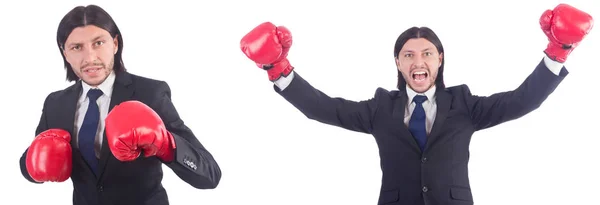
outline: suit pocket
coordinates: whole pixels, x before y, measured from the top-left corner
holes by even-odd
[[[380,195],[378,205],[383,205],[391,203],[396,202],[399,200],[399,191],[397,190],[390,190],[386,191],[382,191]]]
[[[457,200],[469,201],[473,201],[472,196],[471,190],[468,188],[464,188],[452,187],[450,190],[450,194],[452,199]]]
[[[147,205],[162,205],[169,204],[168,199],[168,197],[164,188],[161,185],[158,190],[147,199],[146,200],[144,204]]]

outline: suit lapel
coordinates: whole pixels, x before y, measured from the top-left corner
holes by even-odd
[[[408,99],[406,92],[401,90],[402,91],[399,91],[394,101],[393,112],[392,114],[394,122],[399,124],[398,128],[399,128],[400,133],[398,137],[400,138],[404,138],[405,135],[407,139],[402,139],[402,140],[406,140],[410,143],[412,148],[416,151],[420,153],[422,151],[421,150],[418,145],[412,134],[404,122],[404,117]]]
[[[426,144],[426,150],[430,146],[432,142],[434,142],[436,138],[440,135],[446,119],[451,105],[452,96],[443,89],[438,89],[436,93],[436,98],[437,110],[435,119],[433,124],[432,129],[428,137]]]
[[[78,108],[77,104],[82,92],[82,88],[81,81],[77,81],[75,84],[68,88],[66,90],[64,98],[57,112],[61,123],[60,127],[64,128],[74,137],[79,135],[75,130],[75,116]],[[72,152],[72,157],[73,163],[81,164],[81,167],[88,167],[86,162],[83,158],[77,144],[78,140],[72,138],[71,142]],[[89,168],[85,169],[85,173],[81,173],[92,177],[96,177]]]
[[[117,105],[125,101],[130,100],[133,95],[134,91],[132,84],[132,80],[130,74],[123,72],[117,72],[116,74],[115,81],[109,107],[109,112]],[[99,175],[98,179],[101,179],[108,161],[108,160],[112,154],[108,146],[108,142],[105,131],[103,135],[103,140],[100,157],[98,175]]]
[[[64,100],[61,105],[60,111],[57,113],[62,116],[60,116],[61,122],[66,124],[60,126],[66,128],[72,136],[78,136],[74,129],[75,123],[75,116],[77,108],[77,103],[81,93],[82,88],[80,80],[68,88]],[[70,140],[73,147],[74,145],[74,140]]]

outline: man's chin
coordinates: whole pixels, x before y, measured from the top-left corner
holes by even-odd
[[[418,93],[423,93],[429,90],[433,85],[433,83],[429,83],[427,84],[409,84],[409,87],[414,91]]]
[[[101,84],[105,81],[108,76],[103,76],[105,77],[97,77],[89,79],[82,79],[83,82],[91,86],[97,86]]]

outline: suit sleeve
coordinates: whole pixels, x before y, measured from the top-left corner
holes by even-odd
[[[518,88],[511,91],[498,93],[488,96],[478,96],[472,95],[467,87],[463,85],[467,106],[469,108],[471,118],[476,130],[486,129],[505,122],[519,118],[537,109],[557,87],[568,74],[568,72],[564,66],[554,69],[549,68],[543,59],[534,70]]]
[[[216,188],[220,181],[221,175],[221,171],[219,166],[211,154],[199,141],[193,133],[191,129],[187,127],[179,116],[171,100],[171,92],[170,88],[166,82],[162,82],[158,89],[158,96],[154,104],[154,109],[163,120],[168,131],[170,131],[174,138],[176,147],[174,161],[164,163],[174,171],[177,176],[192,186],[199,189],[211,189]]]
[[[35,133],[34,137],[35,136],[39,135],[42,131],[48,130],[48,127],[46,119],[46,112],[45,112],[50,96],[49,94],[48,96],[45,100],[43,107],[41,116],[37,127]],[[33,183],[40,184],[42,184],[42,182],[36,182],[30,175],[27,170],[26,165],[26,158],[28,150],[28,148],[27,148],[22,155],[20,159],[20,167],[23,177],[29,181]]]
[[[349,130],[370,134],[373,128],[372,123],[372,119],[377,109],[377,97],[362,101],[353,101],[338,97],[331,97],[322,92],[311,85],[296,72],[293,72],[289,77],[293,79],[285,84],[283,89],[279,83],[274,86],[275,91],[280,94],[283,98],[289,102],[308,118],[322,123],[339,127]],[[380,93],[383,89],[379,89],[376,93]]]

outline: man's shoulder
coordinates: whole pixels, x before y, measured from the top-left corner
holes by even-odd
[[[60,90],[56,90],[48,94],[46,98],[46,102],[51,101],[59,100],[63,99],[67,96],[71,95],[73,92],[77,92],[78,91],[77,86],[81,86],[79,82],[77,82],[71,85],[66,88]]]
[[[130,73],[127,73],[130,77],[133,87],[134,85],[135,92],[140,101],[146,102],[151,104],[158,99],[162,99],[162,97],[166,95],[170,97],[171,91],[169,86],[166,81],[144,76]]]
[[[451,86],[445,88],[444,91],[449,94],[453,96],[454,98],[458,97],[459,98],[463,98],[467,97],[472,96],[471,90],[467,84],[461,84],[457,85]]]
[[[377,87],[379,88],[376,88],[373,98],[376,101],[392,101],[400,97],[403,93],[404,92],[396,89],[391,90],[381,87]]]
[[[451,93],[455,93],[459,92],[463,93],[466,92],[470,92],[470,89],[468,85],[466,84],[460,84],[458,85],[450,86],[445,88],[446,91]]]
[[[128,73],[130,76],[132,80],[133,84],[134,84],[140,89],[142,89],[147,90],[145,89],[153,90],[167,85],[167,82],[163,80],[156,79],[148,77],[130,73]]]

